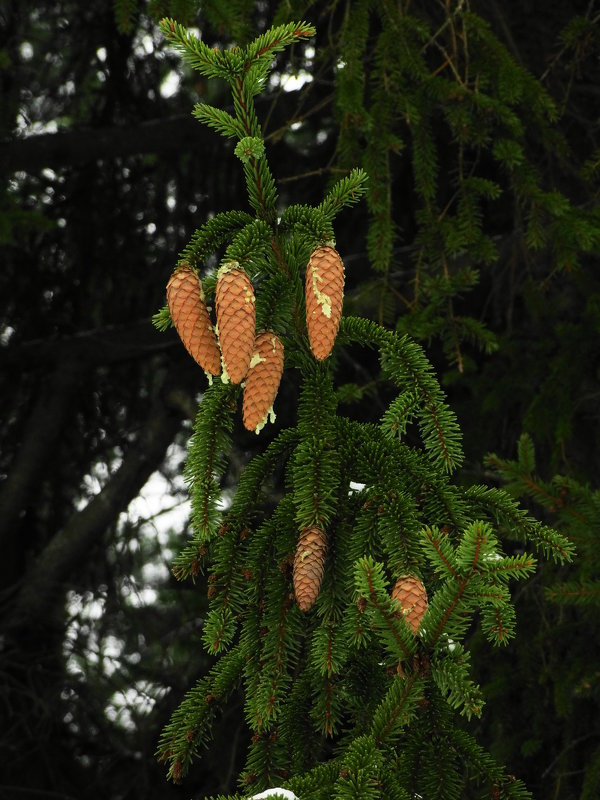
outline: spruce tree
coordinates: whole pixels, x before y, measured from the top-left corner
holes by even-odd
[[[186,347],[206,371],[210,383],[201,400],[184,470],[191,492],[193,535],[177,558],[173,570],[182,581],[208,571],[210,607],[201,639],[215,666],[188,692],[162,734],[157,754],[173,780],[181,780],[210,737],[213,721],[237,689],[243,691],[250,744],[239,784],[243,797],[283,786],[301,800],[323,798],[527,798],[530,793],[480,746],[468,721],[484,713],[484,697],[470,672],[469,632],[478,625],[492,648],[506,645],[516,630],[510,582],[525,579],[535,571],[536,558],[529,549],[560,564],[572,559],[573,547],[568,537],[531,517],[505,489],[460,483],[456,478],[463,459],[459,426],[422,346],[406,334],[360,316],[341,316],[344,242],[335,243],[334,220],[368,193],[371,214],[370,257],[377,271],[389,265],[388,213],[377,205],[378,153],[362,169],[351,166],[318,205],[294,204],[282,208],[253,100],[264,88],[276,53],[315,34],[312,25],[290,21],[271,28],[249,44],[222,51],[211,49],[175,20],[164,19],[161,30],[189,64],[207,78],[224,81],[232,88],[233,114],[202,102],[193,109],[197,119],[233,141],[245,176],[250,212],[234,210],[217,214],[192,234],[169,282],[169,304],[154,317],[159,329],[174,323]],[[380,363],[380,381],[394,392],[378,424],[346,416],[339,405],[345,389],[336,383],[338,356],[347,347],[369,348]],[[276,412],[279,381],[295,393],[296,420],[284,428],[245,466],[233,496],[225,503],[220,489],[238,413],[260,437]],[[414,154],[425,230],[434,213],[429,202],[426,135]],[[476,215],[475,199],[491,189],[472,178],[464,186],[463,209]],[[474,247],[484,260],[487,245],[474,225],[456,248]],[[214,332],[221,354],[220,369],[207,367],[205,344],[212,348]],[[280,475],[283,492],[276,502],[268,488]]]

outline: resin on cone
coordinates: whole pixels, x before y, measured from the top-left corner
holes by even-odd
[[[403,611],[397,613],[397,617],[403,615],[415,634],[416,634],[422,619],[427,609],[428,603],[427,595],[425,587],[421,581],[414,575],[406,575],[397,579],[392,591],[392,599],[397,600]]]
[[[259,334],[256,338],[254,348],[245,382],[243,397],[243,423],[246,429],[259,433],[266,423],[269,413],[274,420],[273,405],[279,387],[284,365],[284,349],[280,339],[273,333],[268,331]]]
[[[243,380],[247,373],[254,349],[255,331],[255,300],[253,288],[249,278],[237,262],[229,262],[220,267],[217,277],[215,298],[218,334],[223,360],[223,381],[231,380],[236,385]]]
[[[296,601],[300,610],[305,612],[310,609],[318,597],[324,572],[325,555],[327,546],[326,532],[314,525],[304,529],[301,533],[297,544],[293,568],[293,582]]]
[[[182,263],[175,269],[168,282],[166,290],[168,306],[173,323],[186,349],[198,364],[210,375],[218,375],[221,370],[221,357],[215,332],[209,316],[201,283],[197,272],[186,263]]]
[[[312,352],[316,359],[322,360],[330,355],[337,334],[342,312],[344,285],[344,268],[342,260],[335,248],[329,245],[316,247],[312,252],[307,266],[305,287],[306,303],[306,318],[309,340]]]

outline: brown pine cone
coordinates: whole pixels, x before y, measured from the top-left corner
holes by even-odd
[[[324,245],[313,249],[307,266],[305,286],[306,302],[306,318],[309,340],[312,352],[316,359],[323,360],[330,355],[338,330],[342,312],[344,284],[344,268],[342,260],[335,248],[329,245]]]
[[[247,373],[254,348],[255,328],[255,301],[253,288],[249,278],[237,262],[229,262],[220,268],[217,276],[216,293],[216,311],[219,340],[223,357],[224,379],[228,376],[232,383],[237,384],[241,382]]]
[[[197,272],[184,261],[175,269],[168,282],[166,289],[168,307],[175,327],[186,349],[198,364],[210,375],[218,375],[221,370],[221,357],[214,329],[211,323],[201,283]]]
[[[398,618],[403,615],[415,634],[416,634],[422,619],[427,609],[428,603],[427,595],[425,587],[421,581],[414,575],[406,575],[397,579],[392,591],[392,599],[397,600],[401,606],[402,611],[397,613]]]
[[[295,597],[299,609],[304,612],[310,609],[318,597],[324,572],[324,566],[327,543],[326,533],[314,524],[301,532],[297,545],[293,568],[293,580]]]
[[[246,429],[258,433],[266,423],[269,413],[273,413],[272,407],[279,387],[284,365],[284,350],[281,341],[274,333],[268,331],[260,334],[256,337],[253,353],[245,382],[243,397],[243,423]]]

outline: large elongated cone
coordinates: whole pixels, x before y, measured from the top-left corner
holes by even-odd
[[[249,278],[237,262],[231,262],[220,267],[217,277],[215,300],[219,340],[223,357],[224,368],[232,383],[240,383],[247,373],[254,349],[255,329],[255,301],[253,288]]]
[[[185,347],[197,363],[209,374],[218,375],[221,370],[221,358],[216,336],[209,315],[201,283],[196,271],[185,262],[175,269],[168,282],[166,290],[168,307],[175,327]]]
[[[243,398],[243,423],[246,428],[257,433],[262,429],[272,408],[279,387],[284,365],[284,349],[280,339],[273,333],[268,331],[259,334],[256,338],[248,372],[246,376]]]
[[[301,533],[297,544],[293,569],[293,582],[296,601],[300,610],[305,612],[309,610],[317,599],[319,593],[324,571],[325,556],[327,545],[326,532],[314,525],[304,529]]]
[[[414,575],[406,575],[397,579],[392,591],[392,598],[396,600],[400,603],[402,609],[402,613],[415,634],[428,607],[428,601],[425,587],[421,581]]]
[[[316,359],[323,360],[330,355],[338,330],[342,311],[344,284],[344,268],[342,260],[335,248],[327,245],[317,247],[312,253],[307,266],[305,287],[306,303],[306,317],[308,333],[311,349]]]

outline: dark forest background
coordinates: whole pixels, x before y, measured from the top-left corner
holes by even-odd
[[[429,85],[416,69],[405,90],[413,105],[386,104],[381,64],[396,54],[382,45],[386,3],[154,2],[4,2],[0,10],[0,166],[4,177],[0,193],[0,798],[189,798],[233,790],[247,740],[240,701],[233,703],[214,730],[214,743],[181,787],[168,784],[153,756],[161,729],[189,686],[210,664],[200,642],[207,588],[202,579],[178,584],[169,567],[187,537],[187,490],[181,477],[184,448],[206,380],[171,330],[160,334],[150,317],[164,304],[166,281],[195,228],[218,211],[246,207],[242,168],[227,143],[190,116],[194,102],[229,103],[225,88],[206,83],[165,46],[156,21],[165,13],[197,29],[212,47],[248,40],[277,20],[305,19],[318,29],[315,41],[282,54],[258,108],[282,202],[319,203],[325,188],[352,166],[362,166],[372,177],[369,201],[339,216],[335,236],[347,270],[346,309],[412,335],[425,346],[462,426],[467,462],[458,480],[508,482],[535,515],[572,536],[580,553],[573,567],[545,565],[517,591],[517,639],[493,655],[472,636],[473,662],[488,704],[476,727],[478,739],[540,798],[591,800],[600,796],[600,635],[598,631],[600,496],[600,306],[598,193],[600,82],[600,8],[593,2],[404,2],[405,13],[421,25],[428,74],[457,82],[454,96],[412,89]],[[378,419],[385,405],[377,387],[375,359],[346,347],[339,359],[340,396],[358,419]],[[495,106],[458,113],[466,68],[477,71],[476,38],[452,42],[453,20],[467,13],[477,14],[500,49],[480,46],[479,61]],[[471,158],[475,177],[498,184],[499,192],[480,183],[469,232],[461,228],[461,209],[446,226],[463,157]],[[263,443],[238,424],[226,488]],[[281,420],[293,413],[284,381],[276,403]]]

